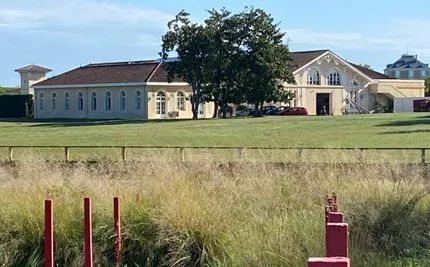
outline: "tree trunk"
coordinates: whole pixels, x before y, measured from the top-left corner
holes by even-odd
[[[197,120],[198,119],[198,115],[199,99],[199,88],[194,87],[193,90],[191,100],[193,116],[193,120]]]
[[[227,118],[227,107],[228,107],[227,103],[223,103],[222,107],[222,111],[223,115],[222,113],[222,118]]]
[[[214,109],[213,118],[217,118],[218,112],[218,101],[214,100]]]

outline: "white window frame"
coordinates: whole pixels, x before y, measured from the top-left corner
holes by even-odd
[[[70,94],[69,92],[65,92],[64,97],[65,107],[64,105],[65,109],[66,110],[70,110]]]
[[[91,111],[97,111],[97,93],[94,91],[92,91],[91,94]]]
[[[185,93],[181,91],[179,91],[177,92],[176,103],[176,109],[180,111],[186,111],[186,104]]]
[[[205,103],[199,103],[198,109],[198,113],[199,115],[203,115],[204,117],[205,113]]]
[[[45,104],[44,100],[45,101],[44,97],[44,93],[43,92],[39,94],[39,108],[42,112],[45,108]]]
[[[78,102],[77,109],[79,111],[84,111],[84,101],[83,92],[79,91],[81,92],[78,92],[77,98]]]
[[[341,84],[341,77],[339,71],[336,69],[332,69],[328,72],[327,77],[327,85],[338,86],[342,85]]]
[[[126,112],[126,93],[123,89],[120,93],[120,99],[119,97],[120,103],[119,103],[120,105],[120,111],[124,112],[125,110]]]
[[[139,111],[142,110],[142,92],[139,90],[138,89],[135,93],[135,109]]]
[[[320,85],[321,83],[321,76],[319,70],[316,68],[312,68],[308,70],[307,77],[307,84],[310,85]]]
[[[57,94],[56,92],[52,92],[52,110],[55,111],[56,109],[56,104]]]
[[[110,91],[106,91],[105,94],[105,111],[109,112],[112,111],[112,93]]]
[[[161,118],[167,114],[167,106],[166,108],[167,103],[166,99],[167,95],[164,91],[158,91],[156,94],[155,113],[157,118]]]

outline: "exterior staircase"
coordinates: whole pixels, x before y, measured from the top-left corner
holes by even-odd
[[[349,104],[355,108],[358,112],[360,114],[370,114],[371,112],[351,99],[347,97],[346,99],[345,97],[345,101],[348,105]]]

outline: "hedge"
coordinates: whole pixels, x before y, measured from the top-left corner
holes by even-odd
[[[33,95],[0,95],[0,118],[13,118],[32,117],[33,113]]]

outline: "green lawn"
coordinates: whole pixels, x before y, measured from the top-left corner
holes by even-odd
[[[51,122],[37,121],[12,121],[4,120],[0,122],[0,145],[153,145],[216,146],[253,146],[276,147],[292,146],[335,147],[430,147],[430,114],[422,113],[416,114],[391,114],[329,117],[273,117],[238,119],[222,119],[190,121],[192,120],[162,121],[55,121]]]

